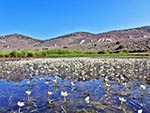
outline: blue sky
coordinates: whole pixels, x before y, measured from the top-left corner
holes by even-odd
[[[129,28],[141,26],[150,25],[150,0],[0,0],[0,35],[4,35],[14,33],[18,33],[40,39],[46,39],[55,37],[61,35],[78,31],[85,31],[89,32],[98,33],[107,31],[111,30]]]

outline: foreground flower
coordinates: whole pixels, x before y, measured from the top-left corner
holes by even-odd
[[[85,102],[88,103],[91,101],[89,100],[90,98],[88,95],[85,99]]]
[[[138,113],[142,113],[142,110],[138,110]]]
[[[66,103],[66,96],[68,96],[68,93],[65,91],[64,93],[62,90],[61,95],[62,96],[64,97],[64,103]]]
[[[27,84],[30,84],[32,82],[28,81]]]
[[[119,97],[119,99],[122,103],[127,101],[123,98]]]
[[[122,112],[127,113],[125,107],[124,102],[126,102],[126,99],[119,97],[119,99],[121,103],[120,108],[124,111]]]
[[[48,104],[51,104],[52,100],[51,102],[50,95],[52,95],[52,92],[48,91],[47,94],[48,92]]]
[[[146,89],[146,86],[142,85],[139,86],[144,90]]]
[[[56,85],[57,81],[55,78],[53,81]]]
[[[48,91],[48,95],[52,95],[52,92]]]
[[[71,82],[71,85],[74,86],[75,86],[74,82]]]
[[[48,85],[50,83],[47,81],[44,83]]]
[[[64,97],[68,96],[68,93],[65,91],[64,93],[62,90],[61,95],[61,96],[65,96]]]
[[[25,93],[28,95],[32,94],[31,93],[31,91],[26,91]]]
[[[18,111],[18,113],[22,113],[19,111],[21,111],[21,107],[25,106],[24,105],[24,102],[22,102],[18,101],[17,105],[19,106]]]
[[[20,107],[23,107],[24,106],[24,102],[22,102],[18,101],[17,105]]]

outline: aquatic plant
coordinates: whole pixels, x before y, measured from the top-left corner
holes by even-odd
[[[47,85],[50,83],[47,81],[44,83]]]
[[[145,93],[146,86],[142,85],[139,86],[142,88],[142,91],[140,95],[143,96],[144,96],[144,91]]]
[[[85,99],[86,104],[87,103],[90,103],[90,97],[88,95]]]
[[[142,113],[144,111],[142,110],[138,110],[138,113]]]
[[[30,97],[31,91],[25,91],[26,95],[27,93],[28,100],[30,103]]]
[[[24,102],[22,102],[18,101],[17,104],[19,108],[18,109],[18,113],[22,113],[19,111],[21,111],[21,107],[25,106],[24,105]]]
[[[26,91],[25,93],[28,95],[32,94],[31,93],[31,91]]]
[[[127,100],[122,97],[119,97],[119,99],[121,103],[120,107],[124,112],[125,113],[126,113],[124,102],[125,104],[126,101]]]
[[[61,96],[65,97],[64,98],[64,103],[66,103],[66,98],[68,95],[69,94],[65,91],[66,92],[61,91]]]
[[[146,88],[146,86],[142,85],[139,86],[143,89],[141,90],[145,90]]]
[[[48,94],[48,103],[51,104],[51,100],[50,97],[52,94],[53,93],[49,91],[47,92]]]
[[[121,103],[122,104],[127,101],[126,100],[126,99],[119,97],[119,99]]]
[[[26,98],[24,95],[24,91],[29,97],[32,93],[32,98],[27,99],[33,101],[27,101],[26,109],[20,109],[26,112],[43,112],[56,112],[73,112],[77,111],[90,112],[128,112],[138,112],[141,108],[142,112],[149,112],[148,105],[149,107],[149,86],[148,81],[150,65],[150,60],[145,58],[141,59],[127,58],[129,59],[105,58],[67,58],[69,59],[61,58],[52,58],[42,59],[33,59],[14,61],[10,61],[0,62],[0,71],[1,69],[0,77],[5,78],[9,80],[16,81],[11,83],[11,85],[15,83],[15,85],[13,90],[8,90],[4,91],[3,87],[0,88],[0,92],[1,96],[0,101],[6,97],[2,95],[8,95],[7,91],[9,91],[9,99],[7,103],[12,111],[18,110],[15,105],[10,106],[10,103],[13,103],[15,99],[23,99],[26,104]],[[18,94],[14,90],[17,89]],[[2,103],[1,103],[1,105],[7,105]],[[63,102],[61,99],[63,96]],[[2,81],[0,84],[4,82]],[[5,89],[9,89],[9,87]],[[5,109],[5,107],[1,109]]]

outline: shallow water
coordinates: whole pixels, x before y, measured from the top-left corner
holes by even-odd
[[[15,71],[20,73],[20,70],[25,70],[21,72],[26,76],[14,80],[8,78],[8,77],[0,79],[0,113],[13,112],[18,112],[19,108],[17,104],[18,101],[24,102],[25,106],[21,107],[21,112],[26,113],[49,113],[61,113],[65,112],[72,113],[74,112],[79,113],[79,112],[84,113],[100,113],[98,112],[107,113],[119,113],[123,112],[132,113],[137,113],[138,110],[142,110],[145,113],[150,113],[149,105],[150,107],[150,87],[148,79],[149,75],[149,59],[122,59],[89,59],[73,59],[69,60],[63,59],[64,60],[58,60],[53,61],[45,60],[47,61],[42,60],[37,62],[33,61],[23,63],[19,61],[18,65],[13,66],[9,64],[9,62],[1,64],[1,69],[7,69],[3,70],[3,74],[7,75],[4,71],[10,71],[9,76]],[[66,97],[66,101],[64,101],[64,97],[60,93],[65,90],[68,94]],[[126,101],[121,104],[120,97],[124,98]],[[29,97],[25,92],[27,91],[32,91]],[[53,93],[52,95],[48,96],[48,91]],[[88,96],[90,101],[84,101]],[[140,85],[143,85],[147,88],[143,89]],[[121,105],[125,106],[122,109]],[[17,66],[23,68],[16,68]],[[10,70],[9,66],[13,67],[11,68]]]

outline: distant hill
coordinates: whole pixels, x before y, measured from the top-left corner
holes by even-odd
[[[39,43],[43,42],[40,40],[34,39],[30,37],[19,34],[9,34],[11,35],[1,36],[0,37],[0,50],[11,50],[26,49],[33,49],[37,47],[38,48]]]
[[[84,43],[87,43],[91,41],[89,40],[93,40],[90,38],[96,35],[91,33],[85,32],[76,32],[74,33],[73,33],[57,37],[52,39],[46,40],[42,43],[42,46],[60,46],[69,45],[80,44],[81,42],[81,41],[85,40]]]
[[[95,34],[87,32],[78,32],[72,33],[54,38],[46,40],[39,40],[26,36],[19,34],[13,34],[4,36],[0,36],[0,50],[9,50],[28,49],[43,49],[56,48],[75,49],[87,51],[100,51],[104,49],[108,49],[114,52],[120,51],[123,48],[128,48],[130,52],[141,52],[150,51],[150,26],[142,26],[144,27],[133,28],[122,30],[115,30],[107,32]]]

